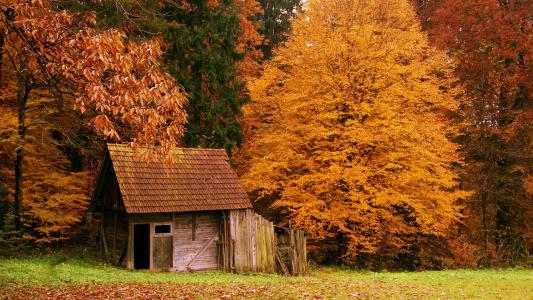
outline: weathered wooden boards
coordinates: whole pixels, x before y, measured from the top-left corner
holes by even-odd
[[[174,247],[174,271],[187,271],[214,270],[218,268],[217,255],[217,242],[219,238],[219,233],[218,228],[219,224],[218,220],[219,212],[197,212],[193,213],[175,214]]]
[[[270,222],[259,215],[255,214],[256,230],[255,241],[256,249],[255,253],[256,265],[256,271],[259,272],[272,273],[276,272],[276,263],[275,259],[276,247],[276,241],[272,222]]]
[[[130,227],[134,224],[150,224],[150,241],[137,241],[151,244],[150,257],[151,265],[150,269],[163,271],[167,270],[176,271],[190,271],[213,270],[218,269],[217,252],[217,243],[219,239],[219,217],[220,213],[215,211],[202,212],[155,214],[132,214],[130,220]],[[154,226],[166,224],[172,225],[171,229],[171,233],[160,235],[154,233]],[[133,249],[134,240],[130,240],[129,246],[127,267],[132,268],[134,256]]]
[[[276,267],[275,260],[276,242],[272,223],[253,212],[250,208],[245,210],[234,210],[229,212],[229,244],[233,251],[233,261],[228,259],[231,266],[229,269],[236,272],[258,272],[275,273]]]
[[[291,228],[275,227],[276,234],[277,246],[277,259],[279,270],[284,274],[298,275],[306,273],[307,261],[306,242],[306,238],[303,230],[295,230]]]
[[[306,239],[303,231],[278,227],[274,227],[273,223],[265,219],[250,209],[240,210],[195,212],[187,213],[135,214],[128,215],[113,211],[104,213],[103,224],[104,239],[108,254],[114,263],[124,263],[129,268],[134,267],[134,243],[146,243],[150,246],[149,257],[151,270],[195,271],[220,269],[224,271],[242,273],[251,272],[274,273],[279,272],[289,275],[305,274],[307,264],[306,249]],[[134,224],[146,224],[150,226],[150,236],[136,241],[132,233]],[[166,231],[154,232],[160,226],[167,226]]]
[[[101,231],[102,241],[105,259],[114,264],[121,264],[124,257],[128,240],[128,220],[126,215],[122,212],[107,210],[105,210],[100,213]]]
[[[292,275],[297,275],[306,273],[307,262],[306,241],[305,235],[303,230],[288,229],[289,233],[291,246],[290,264],[290,271]]]
[[[230,253],[226,253],[223,262],[227,264],[222,265],[222,269],[229,270],[240,273],[245,272],[256,272],[275,273],[278,265],[281,270],[285,269],[284,273],[289,273],[293,275],[297,275],[304,274],[306,270],[307,259],[306,254],[306,240],[303,230],[286,229],[288,245],[282,245],[283,249],[289,251],[289,267],[279,263],[278,242],[273,223],[265,219],[248,208],[247,210],[234,210],[229,212],[228,222],[229,234],[225,237],[229,239],[223,242],[225,249]],[[279,242],[284,243],[281,239]]]

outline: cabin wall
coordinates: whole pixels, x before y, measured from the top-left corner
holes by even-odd
[[[221,269],[227,271],[240,273],[253,272],[274,273],[279,272],[289,275],[305,274],[307,265],[306,246],[304,231],[277,227],[250,209],[241,210],[216,211],[164,214],[132,214],[129,218],[129,229],[130,233],[135,224],[150,224],[150,265],[152,270],[191,271],[197,271]],[[172,224],[172,233],[157,237],[153,227],[158,224]],[[128,255],[128,267],[132,268],[134,259],[133,246],[134,240],[130,239]]]
[[[217,244],[219,240],[219,234],[220,212],[193,212],[195,213],[177,214],[175,216],[174,247],[174,270],[179,271],[189,271],[212,270],[218,269],[217,250]]]
[[[110,262],[117,265],[122,265],[125,263],[128,240],[128,216],[123,212],[104,209],[101,215],[101,234],[103,237],[102,243],[105,257]]]
[[[130,214],[130,224],[129,228],[132,238],[129,244],[128,264],[126,265],[130,268],[134,268],[134,257],[135,259],[134,247],[135,239],[133,233],[135,224],[150,224],[150,230],[149,241],[150,247],[150,253],[149,262],[151,270],[162,271],[172,270],[173,266],[173,242],[174,236],[173,213],[149,213],[147,214]],[[160,235],[154,233],[156,224],[172,224],[172,233]],[[148,241],[136,241],[144,243]]]
[[[219,240],[220,212],[209,211],[205,212],[176,213],[172,214],[135,214],[131,215],[131,227],[135,224],[151,224],[151,250],[152,256],[150,261],[151,269],[158,270],[188,271],[214,270],[218,269],[218,261],[217,244]],[[172,224],[172,234],[169,236],[163,236],[159,237],[154,234],[154,225],[159,224],[168,224]],[[130,254],[128,255],[130,262],[128,266],[132,268],[134,256],[133,250],[133,240],[130,246]],[[166,262],[169,257],[171,261],[171,265],[166,267]]]
[[[239,273],[248,272],[253,272],[274,273],[278,271],[287,275],[300,275],[305,273],[307,264],[306,247],[306,240],[304,231],[287,228],[274,227],[273,223],[269,221],[257,214],[251,209],[244,209],[240,210],[232,210],[227,212],[227,217],[223,218],[227,223],[229,234],[220,236],[227,236],[221,241],[222,265],[222,269]],[[226,232],[223,227],[221,232]]]
[[[107,167],[106,173],[110,175],[106,181],[102,184],[103,192],[100,199],[97,199],[98,207],[97,207],[100,217],[100,230],[101,242],[105,258],[108,262],[118,265],[125,265],[129,231],[128,224],[128,217],[125,211],[121,197],[118,183],[113,170]]]

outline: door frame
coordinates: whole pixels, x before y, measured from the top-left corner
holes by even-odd
[[[135,246],[134,229],[135,225],[140,225],[145,224],[149,225],[149,239],[150,243],[149,252],[149,265],[150,265],[148,270],[153,271],[162,271],[154,268],[153,258],[154,248],[154,238],[157,238],[154,233],[155,231],[155,225],[171,225],[171,233],[161,234],[161,237],[172,237],[172,249],[171,254],[172,254],[170,271],[174,268],[174,222],[172,221],[147,222],[140,221],[131,222],[131,233],[132,231],[131,239],[132,243],[131,244],[131,248],[132,268],[135,269]]]

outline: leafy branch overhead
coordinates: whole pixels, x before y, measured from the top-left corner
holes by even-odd
[[[186,121],[186,115],[183,108],[186,102],[186,97],[182,89],[174,83],[173,78],[161,71],[159,61],[162,53],[160,40],[155,39],[139,43],[126,40],[125,34],[117,30],[98,31],[91,26],[95,24],[94,14],[74,14],[63,11],[55,11],[48,1],[35,2],[23,1],[15,1],[2,7],[2,21],[8,33],[6,53],[21,79],[31,88],[48,87],[57,98],[74,95],[77,109],[92,116],[91,122],[95,129],[107,138],[121,140],[120,126],[136,132],[130,142],[146,145],[161,145],[168,148],[174,145],[183,134],[183,126]]]

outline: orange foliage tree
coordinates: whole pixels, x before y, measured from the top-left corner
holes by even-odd
[[[252,18],[263,12],[259,3],[257,0],[237,0],[236,4],[240,9],[239,18],[242,32],[238,40],[238,45],[236,49],[239,53],[244,53],[244,58],[236,63],[238,75],[243,79],[249,77],[258,75],[261,67],[260,62],[263,56],[263,54],[260,48],[264,43],[263,37],[259,32],[259,25]]]
[[[157,39],[139,43],[127,41],[124,34],[116,30],[99,31],[92,27],[95,23],[94,14],[77,14],[54,10],[51,1],[5,1],[0,4],[0,22],[4,38],[2,62],[6,65],[3,76],[11,79],[11,83],[6,82],[5,95],[13,94],[12,99],[17,108],[17,132],[13,148],[15,153],[15,177],[14,206],[15,214],[20,216],[23,202],[23,170],[26,146],[26,133],[30,128],[47,124],[51,121],[48,115],[41,115],[36,119],[27,119],[28,111],[46,107],[45,112],[53,108],[55,113],[60,113],[71,104],[79,111],[89,117],[89,124],[106,139],[125,140],[133,145],[156,146],[162,151],[172,149],[183,134],[183,126],[187,118],[183,108],[186,98],[182,90],[169,75],[161,71],[158,60],[162,53]],[[43,99],[54,99],[45,106],[40,105]]]
[[[407,0],[362,1],[358,0],[310,0],[295,22],[287,43],[275,52],[273,60],[265,65],[264,74],[250,85],[252,101],[245,109],[253,130],[240,155],[249,158],[241,168],[242,178],[247,191],[256,196],[258,206],[267,203],[283,215],[288,215],[295,226],[305,229],[313,240],[324,242],[334,241],[341,250],[338,254],[343,261],[353,263],[362,255],[398,255],[423,246],[423,242],[445,237],[461,217],[458,199],[467,194],[457,189],[457,173],[452,165],[461,163],[458,146],[448,139],[458,133],[450,121],[449,115],[458,108],[457,91],[450,86],[451,66],[446,56],[430,47],[417,21],[416,14]]]

